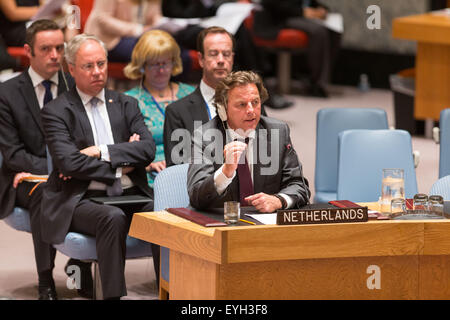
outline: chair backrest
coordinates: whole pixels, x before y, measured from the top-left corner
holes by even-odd
[[[342,200],[349,200],[361,202],[366,202],[377,201],[381,194],[382,168],[400,168],[404,169],[405,186],[405,197],[412,198],[417,192],[417,185],[412,148],[411,136],[407,131],[401,130],[347,130],[339,133],[338,170],[337,199]]]
[[[435,182],[433,184],[430,190],[429,194],[432,195],[441,195],[444,199],[445,200],[450,200],[450,174],[439,179]]]
[[[189,198],[187,190],[187,173],[189,164],[181,164],[168,167],[159,173],[156,177],[154,183],[154,210],[157,211],[172,207],[187,207],[189,204]]]
[[[332,192],[336,192],[337,188],[338,147],[338,134],[344,130],[355,129],[388,129],[388,125],[386,112],[382,109],[366,108],[328,108],[319,110],[317,114],[316,141],[315,178],[315,191]]]
[[[440,148],[439,169],[439,178],[446,177],[444,176],[450,175],[450,109],[443,109],[440,114],[440,120],[439,124],[440,130]]]

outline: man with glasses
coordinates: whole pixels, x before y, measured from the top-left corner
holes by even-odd
[[[155,144],[151,134],[146,127],[136,99],[116,92],[105,89],[107,78],[107,51],[103,43],[95,37],[82,34],[73,38],[67,46],[66,54],[69,70],[75,81],[76,86],[44,107],[41,113],[44,130],[50,153],[53,159],[54,169],[43,192],[42,206],[49,209],[41,217],[44,228],[42,232],[44,240],[54,244],[63,242],[68,231],[75,231],[95,237],[103,296],[107,299],[118,299],[127,294],[124,274],[126,247],[126,239],[133,212],[141,211],[153,211],[153,194],[147,183],[145,167],[155,158]],[[91,197],[111,197],[121,195],[145,195],[150,201],[143,204],[128,204],[117,206],[94,202]],[[153,257],[157,281],[159,278],[159,247],[152,244]]]
[[[63,33],[57,24],[50,20],[37,20],[26,30],[26,43],[24,47],[27,55],[30,60],[30,67],[18,76],[0,85],[0,149],[3,156],[3,163],[0,170],[0,219],[12,213],[15,206],[26,208],[30,213],[30,220],[39,285],[38,290],[40,300],[56,300],[57,296],[54,280],[52,275],[56,251],[51,245],[41,241],[41,228],[39,220],[43,185],[28,179],[32,175],[46,175],[52,169],[48,167],[46,148],[40,115],[40,111],[45,104],[57,96],[69,90],[73,85],[73,79],[64,75],[60,70],[62,58],[64,51],[64,37]],[[82,280],[78,292],[82,297],[92,298],[92,277],[90,268],[91,264],[82,262],[71,258],[65,266],[76,265],[80,268]],[[45,206],[41,210],[48,210]]]

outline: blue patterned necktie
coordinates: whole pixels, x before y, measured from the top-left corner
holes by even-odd
[[[90,101],[92,109],[92,115],[95,128],[95,132],[97,136],[97,141],[98,145],[103,145],[101,144],[107,145],[113,143],[109,138],[107,129],[99,110],[97,106],[99,100],[97,97],[93,97]],[[116,179],[114,183],[106,188],[106,192],[108,196],[117,196],[122,195],[123,191],[120,179]]]
[[[44,80],[43,82],[42,80],[42,85],[43,85],[45,89],[45,93],[44,98],[43,105],[47,104],[49,102],[53,99],[53,96],[51,90],[52,81],[48,80]]]
[[[52,81],[48,80],[45,80],[41,82],[44,87],[45,89],[43,104],[44,105],[53,100],[53,96],[51,90]],[[52,160],[47,146],[46,147],[47,161],[48,171],[49,176],[53,169],[52,162]]]

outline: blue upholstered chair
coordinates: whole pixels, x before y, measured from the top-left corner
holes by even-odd
[[[315,190],[314,203],[325,203],[331,200],[335,200],[337,195],[337,174],[338,152],[338,135],[341,131],[351,129],[388,129],[388,125],[386,112],[381,109],[355,108],[329,108],[320,110],[317,114],[316,141],[315,181]]]
[[[440,146],[439,171],[439,178],[446,177],[444,176],[450,175],[450,109],[445,109],[441,111],[439,124],[440,132],[439,136]]]
[[[368,202],[377,201],[381,194],[382,168],[403,168],[405,181],[405,197],[412,198],[417,192],[417,184],[412,149],[411,136],[407,131],[401,130],[347,130],[339,133],[337,199],[342,200],[349,200],[357,202]]]
[[[53,246],[61,253],[71,258],[82,260],[82,261],[93,262],[94,266],[94,299],[102,299],[100,276],[97,262],[96,243],[95,238],[90,236],[75,232],[69,232],[66,237],[63,243]],[[15,207],[12,213],[2,220],[10,226],[19,231],[31,232],[30,219],[29,212],[25,209],[19,207]],[[128,236],[126,242],[126,259],[148,257],[152,257],[151,245],[147,242]]]
[[[189,205],[189,198],[187,190],[187,173],[189,164],[181,164],[166,168],[158,174],[154,182],[154,211],[160,211],[167,208],[186,207]],[[169,284],[169,249],[165,247],[161,247],[160,287],[160,299],[167,299],[167,294],[169,291],[168,282]]]
[[[442,177],[435,182],[433,184],[430,190],[429,194],[432,195],[441,195],[444,199],[445,200],[450,200],[450,174],[446,176]]]

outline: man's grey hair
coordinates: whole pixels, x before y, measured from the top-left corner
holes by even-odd
[[[67,63],[70,64],[74,65],[75,63],[76,55],[81,46],[87,41],[95,41],[99,43],[101,45],[105,52],[106,58],[108,54],[108,51],[105,44],[99,39],[96,36],[84,34],[79,34],[72,38],[68,43],[66,48],[65,49],[65,58]]]

